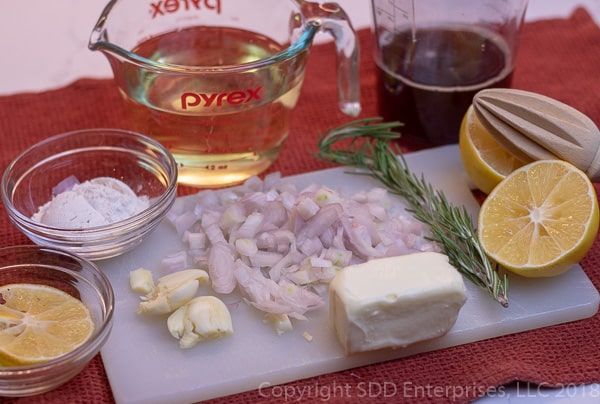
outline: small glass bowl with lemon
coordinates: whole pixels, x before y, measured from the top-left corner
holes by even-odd
[[[78,374],[100,350],[106,341],[112,328],[114,304],[114,294],[109,281],[95,264],[63,250],[30,245],[0,248],[0,396],[20,397],[44,393],[65,383]]]

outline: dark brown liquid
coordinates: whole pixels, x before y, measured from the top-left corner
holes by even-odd
[[[381,60],[378,64],[378,83],[379,111],[386,121],[401,121],[404,125],[401,129],[403,142],[417,146],[424,146],[456,143],[462,118],[476,93],[483,88],[496,87],[508,87],[511,81],[512,73],[506,48],[496,39],[479,31],[460,29],[433,28],[416,31],[416,42],[411,31],[400,32],[381,43]]]

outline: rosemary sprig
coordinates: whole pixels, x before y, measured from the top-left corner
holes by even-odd
[[[354,121],[332,130],[319,140],[317,157],[323,160],[365,170],[354,174],[370,175],[385,185],[389,191],[404,198],[409,206],[408,210],[420,221],[428,225],[432,234],[431,239],[440,245],[452,264],[468,279],[488,292],[504,307],[508,307],[508,281],[506,275],[501,278],[497,267],[492,264],[481,247],[470,216],[465,207],[452,206],[441,191],[437,191],[425,180],[424,176],[418,177],[409,170],[404,156],[398,147],[390,143],[391,140],[399,138],[400,134],[391,130],[401,124],[397,122],[383,123],[380,118],[368,118]]]

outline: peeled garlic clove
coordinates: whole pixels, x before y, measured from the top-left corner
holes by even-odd
[[[213,296],[199,296],[190,301],[178,309],[170,315],[167,321],[167,326],[171,335],[179,340],[180,348],[185,349],[191,348],[199,342],[204,340],[221,338],[233,334],[232,320],[227,306],[219,299]]]
[[[586,172],[592,180],[600,180],[600,157],[598,153],[600,146],[600,132],[594,122],[583,113],[561,102],[539,94],[515,89],[486,89],[477,93],[473,100],[473,107],[478,118],[499,143],[520,159],[527,161],[533,159],[561,159],[569,162]]]
[[[207,283],[209,278],[206,271],[198,269],[189,269],[172,273],[159,279],[156,286],[150,293],[143,297],[138,308],[138,313],[161,314],[166,314],[172,312],[188,302],[195,296],[201,283]]]
[[[137,293],[144,294],[149,294],[154,290],[155,286],[152,275],[152,273],[149,269],[139,268],[130,272],[130,286],[133,291]]]

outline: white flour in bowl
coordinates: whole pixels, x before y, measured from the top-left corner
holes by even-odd
[[[32,219],[50,226],[66,229],[81,229],[111,224],[131,217],[149,207],[149,200],[147,196],[137,196],[130,187],[121,181],[110,177],[99,177],[80,183],[74,184],[71,189],[66,190],[54,196],[52,200],[41,206],[37,212],[33,215]]]

